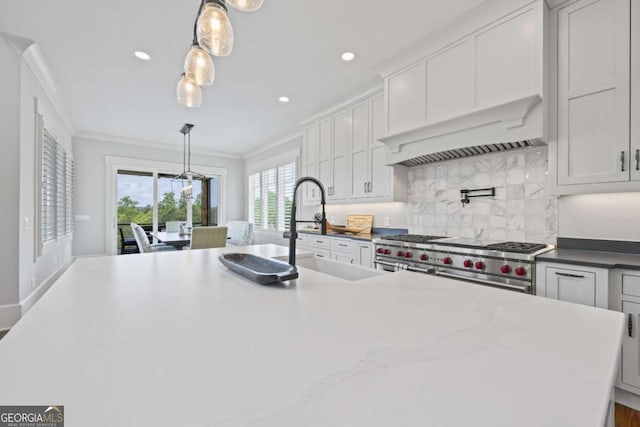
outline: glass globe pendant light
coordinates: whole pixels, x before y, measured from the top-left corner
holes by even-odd
[[[228,4],[237,9],[241,11],[249,12],[258,10],[263,4],[264,0],[226,0]]]
[[[191,108],[200,108],[202,101],[202,92],[200,87],[187,78],[185,74],[183,73],[176,90],[177,100],[180,105]]]
[[[223,0],[205,0],[204,6],[198,18],[196,31],[198,44],[206,51],[215,56],[227,56],[232,52],[234,38],[232,25],[227,13],[226,7]]]
[[[210,55],[196,43],[194,43],[186,57],[184,65],[184,71],[187,79],[199,86],[209,86],[213,84],[215,76],[215,69],[213,61]]]

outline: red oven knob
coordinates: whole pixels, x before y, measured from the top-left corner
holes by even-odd
[[[410,258],[412,257],[412,253],[408,252],[406,252],[404,256],[406,257],[404,258]]]
[[[521,276],[525,276],[527,274],[527,270],[523,267],[517,267],[515,270],[516,275]]]
[[[420,260],[424,261],[428,260],[428,256],[425,254],[421,254],[420,256]]]
[[[391,253],[390,249],[384,249],[384,253],[385,255],[389,255]]]
[[[397,254],[398,257],[403,257],[404,255],[405,254],[401,251],[398,251]]]
[[[473,262],[472,261],[467,259],[463,263],[464,267],[469,268],[471,268],[473,266]]]
[[[485,268],[485,263],[480,261],[479,261],[475,263],[475,268],[478,270],[484,270]]]
[[[500,267],[500,269],[503,274],[507,274],[511,272],[511,268],[510,266],[505,264]]]
[[[377,253],[382,254],[384,253],[384,249],[382,248],[378,248],[377,251]]]
[[[449,265],[453,263],[453,262],[452,258],[448,257],[446,257],[443,259],[443,263],[446,265]]]

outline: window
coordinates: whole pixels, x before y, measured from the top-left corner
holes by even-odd
[[[43,136],[41,150],[41,196],[40,213],[41,243],[45,243],[67,235],[73,231],[72,207],[73,203],[73,161],[70,155],[66,153],[63,147],[55,141],[45,129]]]
[[[279,231],[288,230],[290,222],[290,215],[296,176],[296,162],[294,161],[283,165],[251,174],[248,180],[248,220],[263,230]]]

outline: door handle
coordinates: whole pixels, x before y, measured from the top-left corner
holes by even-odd
[[[636,149],[635,156],[635,160],[636,164],[635,165],[635,169],[636,171],[640,171],[640,149]]]
[[[364,182],[364,192],[367,193],[367,182]]]
[[[580,275],[565,273],[556,272],[555,274],[559,276],[567,277],[572,278],[578,278],[583,279],[586,277],[582,275]]]
[[[627,324],[628,331],[628,335],[629,337],[633,337],[633,316],[632,314],[628,314],[628,326]]]
[[[620,157],[621,167],[621,171],[624,172],[625,172],[625,151],[621,151]]]

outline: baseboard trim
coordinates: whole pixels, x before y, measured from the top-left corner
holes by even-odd
[[[20,303],[21,309],[21,315],[25,315],[28,310],[32,308],[35,303],[40,299],[53,284],[72,264],[76,260],[73,257],[69,262],[48,277],[28,296]]]
[[[9,329],[13,327],[17,321],[21,318],[22,312],[20,304],[13,304],[9,305],[4,305],[0,306],[0,331]]]

